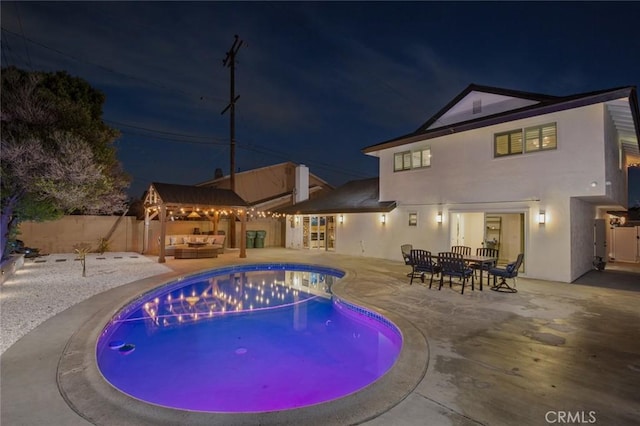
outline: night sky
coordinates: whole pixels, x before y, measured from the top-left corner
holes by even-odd
[[[377,175],[377,159],[361,154],[364,147],[414,131],[471,83],[555,95],[566,95],[623,86],[640,85],[640,37],[637,30],[640,16],[640,2],[535,2],[442,2],[256,2],[2,2],[2,65],[41,71],[65,71],[84,79],[107,95],[103,116],[107,124],[121,130],[122,136],[116,143],[119,158],[132,178],[130,195],[138,198],[152,181],[195,184],[212,178],[217,167],[229,173],[229,114],[220,115],[229,102],[230,71],[222,63],[237,34],[244,43],[237,54],[236,75],[236,166],[241,171],[286,161],[307,164],[312,172],[333,185]],[[640,185],[630,196],[630,204],[640,203]]]

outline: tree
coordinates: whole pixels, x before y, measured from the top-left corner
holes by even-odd
[[[55,73],[27,72],[11,67],[2,70],[1,145],[0,149],[1,183],[0,243],[3,257],[7,255],[7,242],[15,236],[18,224],[25,220],[53,220],[66,213],[77,211],[95,214],[123,211],[128,180],[117,160],[113,142],[120,134],[102,123],[102,106],[106,97],[83,80],[61,72]]]

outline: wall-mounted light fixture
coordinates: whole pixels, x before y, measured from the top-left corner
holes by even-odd
[[[440,224],[443,222],[443,217],[442,212],[439,211],[436,216],[436,221],[439,225]]]
[[[386,224],[386,214],[381,214],[380,219],[381,224]]]
[[[339,224],[343,224],[344,222],[344,216],[345,215],[341,214],[338,216],[338,220]]]
[[[546,223],[546,214],[544,210],[540,210],[539,214],[538,215],[538,222],[541,226],[542,225]]]
[[[295,219],[295,223],[296,225],[299,224],[300,220],[299,216],[296,215],[294,221]]]

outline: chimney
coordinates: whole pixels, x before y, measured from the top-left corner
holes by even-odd
[[[309,170],[307,166],[301,164],[296,167],[295,172],[295,185],[294,189],[293,200],[294,204],[307,200],[309,197]]]
[[[216,168],[215,171],[214,175],[214,179],[218,179],[223,177],[224,176],[223,172],[221,168]]]

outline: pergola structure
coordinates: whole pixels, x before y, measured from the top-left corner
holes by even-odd
[[[144,201],[145,213],[145,224],[143,246],[143,252],[149,247],[149,235],[150,221],[158,215],[161,225],[159,254],[158,263],[165,263],[165,250],[166,224],[167,218],[176,212],[191,217],[197,215],[201,218],[208,218],[213,224],[214,232],[217,231],[220,215],[226,213],[233,213],[240,217],[241,221],[240,250],[240,258],[246,257],[246,220],[248,204],[232,190],[215,188],[153,182],[150,186]]]

